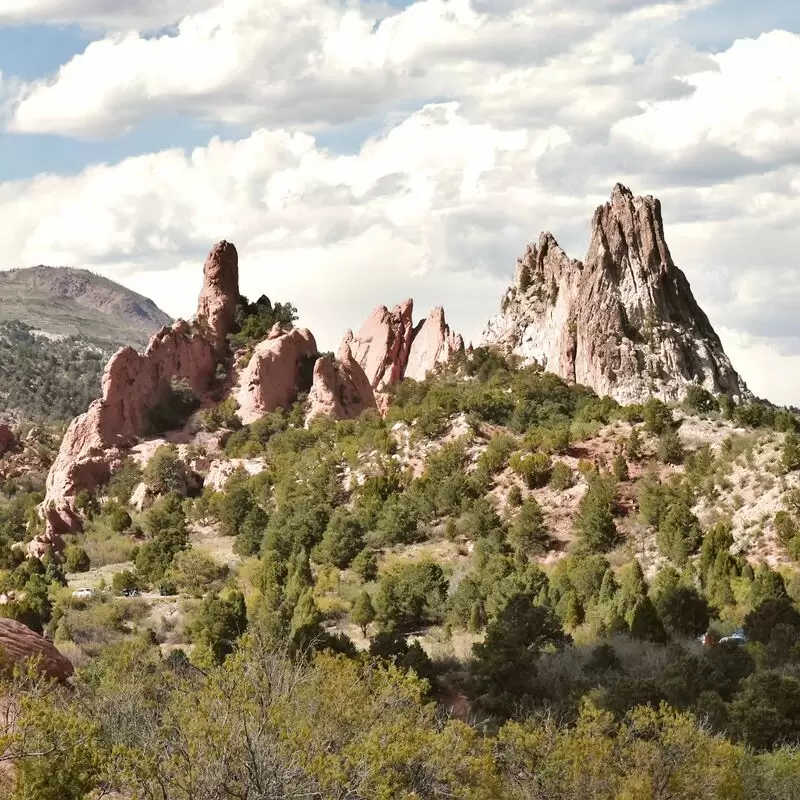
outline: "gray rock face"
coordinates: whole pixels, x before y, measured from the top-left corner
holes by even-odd
[[[610,395],[622,403],[639,402],[652,395],[667,401],[682,399],[691,383],[699,384],[715,395],[727,394],[737,401],[752,396],[732,365],[707,317],[696,302],[684,273],[674,264],[664,236],[660,202],[652,197],[634,197],[629,189],[617,183],[609,201],[594,212],[589,252],[583,262],[568,257],[550,233],[543,233],[518,261],[514,282],[503,297],[501,314],[490,320],[484,332],[484,343],[541,365],[564,378],[593,388],[600,395]]]

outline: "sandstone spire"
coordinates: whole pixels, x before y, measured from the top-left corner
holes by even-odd
[[[347,342],[343,342],[336,360],[327,355],[321,357],[314,363],[313,382],[309,395],[309,409],[307,415],[307,422],[317,416],[326,416],[336,419],[357,419],[365,410],[377,408],[375,395],[366,374],[360,364],[354,358]]]
[[[227,343],[227,335],[233,331],[235,323],[235,313],[239,296],[238,273],[238,254],[236,248],[232,243],[222,240],[212,248],[205,262],[203,270],[203,284],[198,301],[196,319],[207,326],[212,340],[218,352],[224,351]]]
[[[621,402],[637,402],[653,394],[666,400],[680,400],[689,385],[696,382],[715,394],[724,393],[737,400],[750,394],[732,366],[708,318],[696,302],[684,273],[674,263],[664,236],[660,202],[652,197],[634,197],[630,190],[617,183],[610,200],[594,212],[589,250],[583,263],[567,256],[550,233],[543,233],[518,261],[513,284],[503,298],[501,314],[491,320],[483,334],[486,343],[537,362],[566,379],[592,387],[599,395],[609,394]]]
[[[432,310],[428,316],[416,329],[405,368],[404,377],[419,381],[423,381],[428,373],[440,365],[448,363],[453,357],[464,353],[464,341],[461,335],[451,331],[446,322],[444,310],[440,305]]]
[[[348,347],[353,357],[362,367],[373,389],[379,392],[407,377],[421,382],[430,371],[441,365],[448,363],[452,358],[464,352],[463,337],[450,329],[446,322],[443,307],[435,307],[427,317],[415,326],[413,322],[413,301],[409,299],[389,311],[386,306],[378,306],[355,335],[348,330],[341,347]]]
[[[181,319],[152,337],[144,353],[139,353],[129,347],[120,349],[110,359],[103,374],[101,398],[93,402],[87,411],[73,420],[63,438],[59,452],[47,478],[46,495],[40,511],[47,525],[46,533],[29,543],[29,553],[60,546],[59,534],[80,529],[81,519],[75,507],[75,497],[82,490],[92,491],[107,479],[121,452],[132,445],[146,432],[149,412],[162,401],[173,380],[185,381],[201,398],[209,387],[228,333],[233,329],[235,310],[238,299],[238,258],[234,244],[223,241],[213,247],[204,265],[204,281],[198,304],[197,321],[201,323],[200,330]]]
[[[377,307],[355,335],[349,330],[343,343],[348,345],[354,358],[362,366],[373,389],[380,390],[401,380],[405,369],[414,333],[412,317],[413,309],[413,301],[409,298],[391,311],[385,306]]]

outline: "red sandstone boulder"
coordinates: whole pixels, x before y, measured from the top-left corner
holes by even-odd
[[[368,409],[376,409],[375,394],[363,369],[353,356],[348,344],[343,342],[338,360],[334,361],[330,356],[323,356],[317,360],[314,367],[313,382],[309,395],[309,409],[306,418],[307,422],[317,416],[323,415],[336,419],[355,419]]]
[[[0,672],[10,676],[16,666],[23,667],[28,660],[36,661],[41,672],[48,677],[62,681],[73,675],[74,671],[72,663],[54,647],[52,643],[20,622],[10,619],[0,618]]]
[[[453,357],[464,353],[464,342],[462,336],[451,331],[445,320],[445,315],[442,307],[435,307],[415,332],[404,374],[404,378],[410,378],[417,381],[423,381],[428,373],[434,370],[438,366],[448,363]]]
[[[412,317],[413,309],[413,301],[409,299],[389,311],[384,305],[376,308],[357,333],[347,332],[343,344],[349,346],[353,356],[363,369],[373,389],[381,389],[399,382],[403,376],[414,333]]]
[[[296,399],[301,369],[304,360],[317,354],[317,347],[313,335],[306,329],[293,329],[281,335],[261,342],[256,346],[249,363],[242,373],[236,398],[239,404],[238,415],[247,425],[279,407],[286,408]]]
[[[238,252],[233,244],[223,240],[216,244],[210,252],[204,265],[204,275],[203,286],[198,301],[196,319],[208,328],[209,336],[219,354],[227,348],[227,335],[234,330],[236,308],[239,296],[238,281]]]

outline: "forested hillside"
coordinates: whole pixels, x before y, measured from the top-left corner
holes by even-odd
[[[237,422],[233,400],[191,414],[191,441],[148,440],[133,450],[103,488],[80,497],[85,529],[69,538],[64,557],[22,560],[13,542],[27,540],[37,494],[18,492],[3,504],[0,587],[9,599],[2,611],[48,633],[79,669],[69,691],[28,684],[0,748],[15,765],[17,798],[81,798],[114,791],[123,797],[518,798],[793,798],[800,778],[800,512],[798,419],[793,413],[756,402],[737,406],[696,389],[676,408],[656,401],[625,407],[557,377],[480,349],[421,383],[407,380],[394,387],[386,419],[371,411],[355,421],[316,420],[304,427],[305,398],[246,427]]]
[[[76,337],[55,337],[37,333],[29,325],[17,321],[0,323],[0,412],[4,417],[32,422],[66,421],[80,413],[100,394],[100,381],[105,364],[111,352],[107,345],[93,344]]]

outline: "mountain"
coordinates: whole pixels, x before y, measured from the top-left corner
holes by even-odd
[[[85,340],[115,348],[122,345],[145,346],[152,334],[173,320],[158,308],[151,300],[112,281],[87,270],[62,267],[35,266],[0,272],[0,322],[16,320],[47,333],[64,336],[78,336]]]
[[[172,321],[150,300],[108,279],[81,269],[37,266],[0,272],[0,416],[6,420],[53,421],[69,419],[81,411],[100,394],[100,380],[105,362],[121,346],[145,347],[152,334]]]
[[[485,343],[522,357],[525,362],[535,361],[564,378],[590,387],[601,395],[610,395],[620,402],[639,402],[652,395],[666,401],[683,399],[690,384],[699,384],[714,395],[725,394],[738,401],[751,395],[732,365],[709,319],[696,302],[685,274],[675,265],[665,239],[659,199],[634,196],[629,189],[617,183],[608,202],[598,208],[593,216],[589,249],[583,262],[568,257],[551,233],[543,233],[518,261],[514,282],[503,297],[501,313],[489,322],[484,332]]]

